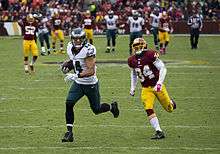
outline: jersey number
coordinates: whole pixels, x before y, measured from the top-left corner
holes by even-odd
[[[37,29],[33,26],[25,26],[25,34],[30,35],[34,35],[35,33],[35,29]]]
[[[147,77],[150,79],[154,78],[155,76],[153,73],[153,72],[149,67],[148,65],[145,65],[143,69],[143,73],[140,68],[136,68],[135,71],[136,71],[139,78],[141,82],[144,82],[146,76]]]

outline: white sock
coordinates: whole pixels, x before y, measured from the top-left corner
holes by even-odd
[[[45,53],[46,52],[45,47],[41,47],[42,54],[43,53]]]
[[[150,119],[150,123],[155,130],[158,131],[162,131],[160,127],[159,122],[157,117],[152,117],[154,118]]]

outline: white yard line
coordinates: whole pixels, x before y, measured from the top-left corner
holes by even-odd
[[[109,125],[79,125],[75,124],[74,127],[83,128],[109,128],[107,127],[112,128],[151,128],[151,126],[141,125]],[[0,125],[0,129],[12,129],[10,128],[16,129],[33,128],[62,128],[66,127],[64,123],[63,125],[4,125]],[[164,128],[173,128],[190,129],[207,128],[219,128],[220,126],[216,126],[196,125],[171,125],[167,126],[161,126]]]
[[[29,87],[13,86],[3,86],[5,87],[0,87],[0,89],[11,88],[13,88],[13,90],[48,90],[52,89],[61,90],[65,90],[68,88],[64,86],[57,87],[53,86],[54,87]],[[109,86],[107,87],[105,86],[104,88],[104,86],[99,89],[128,89],[129,86],[125,86],[121,87],[119,86],[113,87]],[[186,89],[186,87],[179,87],[181,86],[177,87],[175,87],[171,86],[166,88],[171,89]],[[205,88],[208,86],[193,86],[193,88]],[[187,88],[191,88],[189,87],[187,87]],[[218,87],[217,85],[216,87]]]
[[[0,150],[5,151],[12,150],[16,151],[17,150],[104,150],[102,149],[109,150],[151,150],[176,150],[193,151],[218,151],[219,149],[220,148],[206,147],[167,147],[149,146],[145,147],[141,146],[137,147],[138,146],[128,146],[130,147],[122,146],[108,146],[110,147],[104,146],[83,146],[75,147],[57,146],[43,146],[39,147],[0,147]],[[74,151],[73,152],[74,154]]]
[[[0,96],[0,101],[9,100],[27,100],[42,99],[64,99],[65,101],[65,96],[63,97],[57,97],[53,96],[49,97],[50,96],[45,96],[29,97],[14,97],[4,96]],[[200,96],[202,97],[198,96],[200,97],[190,96],[186,96],[188,97],[178,97],[174,99],[210,99],[214,100],[218,98],[215,97],[206,97]],[[130,99],[130,100],[134,99],[138,99],[139,97],[123,96],[113,96],[106,98],[107,97],[102,97],[102,99],[110,99],[114,98],[121,99]]]

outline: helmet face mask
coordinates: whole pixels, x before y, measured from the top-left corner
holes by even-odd
[[[32,14],[28,14],[26,18],[27,22],[32,23],[34,22],[34,18]]]
[[[132,46],[132,50],[135,55],[140,55],[141,54],[143,50],[147,48],[147,44],[145,40],[142,38],[136,38],[133,42]]]
[[[84,45],[86,42],[86,35],[84,30],[80,28],[78,28],[74,29],[71,33],[71,39],[72,43],[76,49],[77,50],[81,49]]]
[[[111,10],[108,11],[109,18],[113,18],[114,12]]]
[[[139,13],[136,11],[135,10],[132,14],[133,17],[136,21],[138,19]]]

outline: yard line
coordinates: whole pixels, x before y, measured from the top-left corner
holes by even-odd
[[[0,150],[4,151],[11,150],[39,150],[39,149],[43,150],[47,149],[48,150],[84,150],[104,150],[102,149],[109,150],[145,150],[177,150],[194,151],[218,151],[219,149],[220,148],[208,147],[165,147],[151,146],[146,147],[140,146],[139,147],[133,146],[126,147],[126,146],[106,146],[83,146],[75,147],[57,146],[42,146],[40,147],[0,147]]]
[[[75,124],[74,127],[83,128],[106,128],[110,127],[117,128],[151,128],[151,126],[143,125],[133,125],[135,126],[129,125],[98,125],[79,125]],[[33,128],[33,129],[36,128],[61,128],[65,127],[64,123],[63,125],[4,125],[6,126],[2,125],[2,127],[0,124],[0,129],[11,129],[9,128],[16,129]],[[162,126],[165,128],[175,128],[190,129],[207,128],[219,128],[220,126],[214,126],[198,125],[171,125],[167,126]]]
[[[44,112],[53,111],[62,111],[66,110],[64,108],[60,109],[61,108],[56,108],[52,109],[50,108],[45,111],[45,110],[40,108],[38,109],[13,109],[15,110],[10,109],[6,110],[7,109],[3,110],[5,109],[0,110],[0,113],[5,113],[3,114],[10,112],[16,113],[16,114],[18,113],[19,115],[19,112],[33,112],[46,111]],[[144,111],[144,107],[143,109],[140,102],[140,106],[142,107],[138,108],[120,108],[120,111],[142,111],[140,112]],[[187,111],[191,111],[197,112],[200,111],[198,112],[208,111],[216,112],[220,111],[220,108],[219,110],[215,108],[216,109],[206,109],[202,110],[202,109],[195,110],[195,109],[190,108],[188,109],[187,110]],[[91,109],[89,108],[85,109],[87,108],[82,109],[84,108],[76,108],[75,111],[91,111]],[[178,109],[178,111],[186,111],[186,110],[187,109]]]
[[[55,86],[41,87],[43,86],[37,87],[32,87],[34,86],[29,87],[13,86],[7,85],[9,86],[0,87],[0,89],[3,88],[1,89],[9,88],[13,88],[13,90],[40,90],[44,89],[45,90],[52,89],[61,90],[65,90],[67,89],[66,86],[61,86],[57,87]],[[101,89],[127,89],[131,86],[127,85],[125,86],[103,86],[99,88]],[[166,88],[170,89],[168,88],[175,89],[184,89],[187,87],[183,86],[170,86]],[[202,86],[201,85],[199,86],[193,86],[193,88],[202,88],[207,87],[206,85]],[[141,88],[137,88],[137,90],[141,90]],[[188,85],[187,88],[190,88]],[[103,83],[102,85],[104,85]],[[216,87],[218,87],[217,85]]]
[[[64,99],[65,101],[65,95],[64,97],[60,97],[50,96],[52,97],[47,96],[43,96],[29,97],[23,97],[25,98],[19,97],[13,97],[1,96],[0,99],[0,101],[9,100],[27,100],[28,98],[28,100],[32,99],[30,100],[37,99],[52,99],[50,98],[57,99]],[[192,96],[189,96],[185,97],[178,97],[174,99],[218,99],[215,97],[206,97],[198,96],[200,97]],[[115,98],[120,99],[137,99],[141,97],[132,97],[128,95],[129,96],[116,96],[106,97],[102,97],[102,99],[111,99]]]

